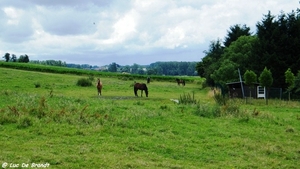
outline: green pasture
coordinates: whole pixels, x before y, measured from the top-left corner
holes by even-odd
[[[300,164],[300,102],[269,100],[267,106],[264,100],[253,99],[246,104],[245,100],[239,99],[229,100],[224,104],[217,104],[213,91],[207,88],[202,89],[202,80],[198,77],[191,78],[185,86],[178,86],[176,82],[169,79],[165,81],[153,79],[148,85],[149,97],[135,97],[132,86],[133,82],[146,82],[146,79],[123,76],[102,76],[98,74],[59,74],[36,71],[28,71],[9,68],[0,68],[0,165],[6,164],[21,168],[22,163],[29,164],[35,163],[42,164],[48,163],[50,168],[156,168],[185,169],[212,168],[298,168]],[[197,103],[177,104],[169,99],[179,99],[184,96],[191,96]],[[76,85],[79,78],[91,78],[94,86],[82,87]],[[102,97],[97,95],[96,84],[97,78],[101,78],[103,85]]]

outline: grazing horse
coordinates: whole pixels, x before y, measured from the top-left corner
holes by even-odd
[[[181,83],[184,87],[185,85],[185,80],[182,80],[177,78],[176,80],[179,86]]]
[[[146,85],[147,84],[141,83],[135,83],[134,86],[134,92],[135,96],[139,97],[138,96],[137,91],[140,90],[141,90],[141,96],[142,98],[143,90],[144,90],[147,98],[148,96],[148,89]]]
[[[149,85],[150,81],[150,77],[147,77],[147,82]]]
[[[98,77],[97,87],[98,93],[98,95],[101,95],[102,85],[103,87],[102,83]]]

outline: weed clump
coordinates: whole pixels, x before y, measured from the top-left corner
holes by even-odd
[[[190,105],[197,105],[194,107],[194,111],[193,111],[195,115],[203,117],[216,117],[220,116],[220,106],[215,106],[211,107],[210,105],[206,104],[201,104],[199,100],[198,102],[195,98],[194,92],[193,91],[192,95],[188,93],[189,94],[186,94],[180,95],[179,102],[179,104]]]
[[[35,88],[40,88],[41,86],[41,84],[39,82],[35,82],[34,84]]]
[[[229,99],[228,97],[224,96],[220,93],[214,93],[214,97],[213,97],[215,101],[218,105],[226,105]]]
[[[27,116],[23,117],[21,117],[18,121],[17,128],[26,128],[32,126],[33,123],[31,119]]]
[[[2,113],[1,111],[0,125],[8,124],[12,123],[16,123],[17,121],[15,117],[11,116],[8,114],[4,114],[4,112]]]
[[[88,86],[92,86],[92,80],[91,82],[90,78],[80,78],[77,82],[77,86],[88,87]]]
[[[197,104],[198,103],[196,99],[194,97],[194,91],[191,96],[189,93],[187,94],[180,95],[179,102],[181,104],[186,104],[184,105],[189,104]]]
[[[210,106],[206,104],[197,104],[196,108],[194,112],[195,115],[203,117],[211,118],[220,116],[221,112],[220,111],[220,107],[218,106]]]

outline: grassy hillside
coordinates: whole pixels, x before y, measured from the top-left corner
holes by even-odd
[[[109,77],[114,77],[126,79],[145,79],[149,75],[128,74],[110,72],[106,72],[91,70],[80,69],[64,67],[56,66],[44,65],[28,63],[12,62],[6,62],[0,61],[0,67],[6,68],[10,68],[22,70],[34,71],[51,73],[62,74],[84,75],[94,76]],[[152,75],[150,76],[152,80],[161,81],[175,81],[176,78],[179,78],[175,76],[166,76]],[[193,77],[195,76],[187,77],[189,76],[179,77],[182,79],[183,79],[188,82],[194,82],[194,81],[199,79],[199,77]]]
[[[296,102],[288,102],[277,100],[269,100],[268,107],[263,100],[252,100],[251,104],[245,104],[244,100],[228,100],[225,105],[219,105],[215,102],[212,91],[208,89],[201,89],[200,80],[187,83],[185,87],[179,86],[174,82],[168,81],[155,80],[148,84],[149,92],[149,97],[135,97],[131,85],[133,81],[144,82],[139,79],[114,77],[94,75],[93,87],[82,87],[76,86],[77,80],[83,77],[87,79],[89,75],[58,74],[5,68],[0,68],[0,146],[0,163],[15,166],[19,164],[17,168],[21,168],[22,163],[32,165],[32,163],[43,164],[49,164],[51,168],[298,168],[300,159],[300,104]],[[177,104],[169,99],[188,98],[194,95],[195,104]],[[97,97],[96,80],[99,76],[103,84],[103,95]]]

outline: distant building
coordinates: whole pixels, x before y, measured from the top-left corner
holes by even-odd
[[[256,98],[261,98],[265,99],[266,97],[267,91],[265,87],[260,86],[260,84],[258,83],[254,83],[252,88],[251,88],[243,82],[231,82],[225,84],[228,86],[229,92],[229,94],[228,92],[230,98],[237,98],[250,97],[250,90],[251,92],[251,97]],[[272,87],[269,89],[269,93],[268,98],[273,98],[282,99],[282,88],[276,88]]]
[[[227,87],[228,85],[229,92],[229,96],[232,98],[243,98],[243,96],[246,97],[250,97],[250,90],[251,92],[251,97],[255,98],[259,98],[258,97],[258,93],[257,90],[259,86],[259,83],[254,83],[253,88],[251,88],[243,82],[229,82],[231,83],[226,83]],[[261,98],[262,96],[263,95],[259,95]]]

